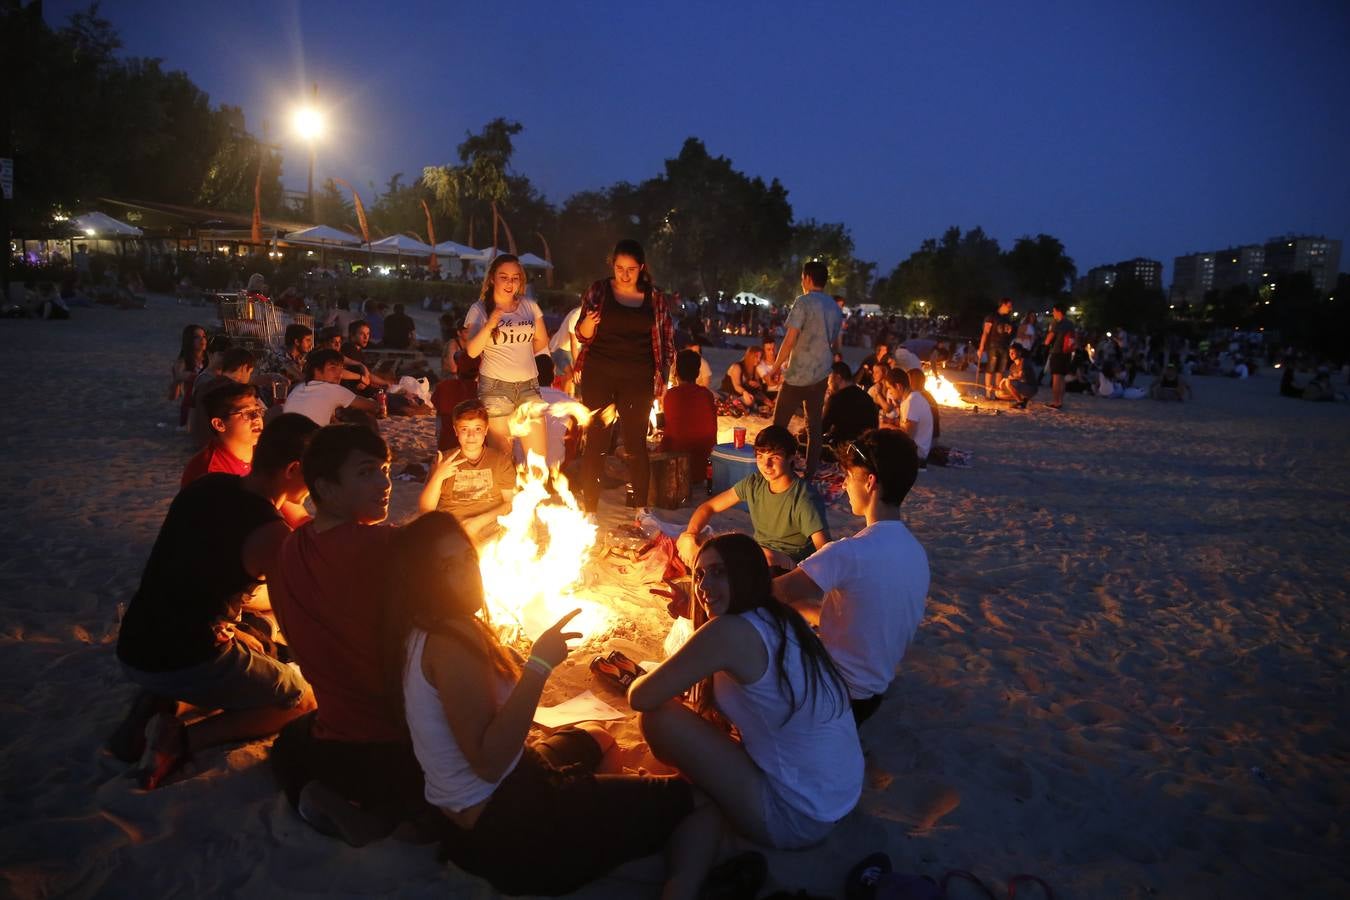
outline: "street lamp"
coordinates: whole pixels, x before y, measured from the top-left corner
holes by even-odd
[[[316,82],[313,89],[313,99],[310,104],[296,109],[292,116],[292,127],[295,134],[309,145],[308,185],[308,198],[309,216],[312,220],[315,215],[314,173],[316,156],[316,141],[323,135],[325,128],[324,118],[317,106],[317,97],[318,91]]]

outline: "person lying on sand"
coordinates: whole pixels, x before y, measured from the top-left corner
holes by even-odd
[[[563,729],[537,741],[530,740],[531,726],[548,676],[570,654],[568,643],[581,635],[566,630],[574,610],[537,637],[524,664],[501,642],[486,615],[477,553],[468,535],[453,516],[433,510],[398,531],[395,547],[396,578],[388,593],[397,629],[391,637],[397,664],[389,669],[391,694],[400,695],[416,754],[425,774],[426,800],[442,812],[448,826],[443,848],[450,861],[507,894],[558,894],[574,891],[623,862],[659,852],[679,824],[695,810],[695,789],[683,778],[595,773],[614,740],[596,724]]]
[[[243,477],[215,472],[193,482],[174,499],[150,555],[138,589],[129,604],[118,632],[117,655],[126,676],[143,690],[109,744],[110,751],[126,762],[140,757],[142,786],[152,790],[197,751],[209,746],[267,736],[314,708],[314,698],[306,682],[294,668],[278,660],[270,635],[256,635],[241,623],[245,596],[274,571],[278,550],[290,531],[277,510],[283,502],[303,502],[308,491],[300,471],[300,458],[315,426],[301,416],[282,416],[264,429],[254,453],[252,471]],[[179,701],[215,712],[188,725],[175,714]]]
[[[282,788],[303,819],[322,833],[341,837],[357,847],[391,833],[400,823],[421,820],[429,810],[423,797],[423,780],[400,709],[389,701],[385,677],[386,650],[380,639],[389,626],[386,598],[393,530],[385,525],[390,497],[389,448],[379,433],[358,425],[332,425],[317,432],[303,458],[303,473],[317,510],[315,518],[289,536],[281,548],[275,574],[269,578],[272,606],[303,674],[313,688],[319,709],[294,721],[276,738],[270,758]]]
[[[773,592],[779,601],[793,606],[815,627],[848,688],[854,719],[859,726],[876,711],[923,617],[930,576],[927,554],[902,521],[900,507],[917,478],[918,462],[914,442],[900,431],[879,429],[866,432],[838,452],[852,514],[864,516],[865,527],[855,535],[829,543],[794,570],[774,579]]]
[[[694,897],[718,854],[724,828],[762,845],[786,850],[818,845],[856,805],[862,789],[863,759],[857,731],[850,717],[846,684],[823,645],[802,617],[774,599],[770,572],[761,547],[747,535],[731,533],[715,537],[701,547],[693,565],[694,601],[706,610],[708,619],[677,652],[632,684],[627,697],[653,754],[679,771],[714,800],[683,820],[672,839],[666,898]],[[702,716],[714,706],[740,733],[740,742]],[[686,690],[702,682],[698,712],[680,701]]]

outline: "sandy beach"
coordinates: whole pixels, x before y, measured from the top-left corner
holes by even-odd
[[[942,443],[974,451],[973,468],[925,470],[904,507],[907,523],[929,553],[933,582],[924,623],[879,713],[862,730],[869,772],[861,803],[821,848],[770,855],[769,893],[780,888],[841,897],[844,873],[867,852],[886,850],[899,871],[938,876],[952,868],[972,870],[1002,896],[1007,877],[1026,871],[1047,880],[1059,898],[1345,897],[1350,893],[1344,834],[1350,802],[1350,707],[1346,690],[1350,536],[1350,405],[1281,400],[1274,374],[1246,380],[1195,379],[1196,402],[1183,405],[1068,397],[1065,411],[944,411]],[[265,741],[208,751],[197,759],[196,774],[143,793],[101,746],[133,695],[113,656],[120,611],[130,597],[190,451],[164,393],[183,324],[216,325],[214,310],[155,297],[146,311],[75,308],[73,321],[0,320],[0,347],[10,388],[1,409],[0,588],[0,895],[19,897],[396,895],[410,897],[495,897],[488,885],[435,861],[433,849],[385,841],[358,851],[314,833],[293,813],[271,778]],[[606,560],[587,575],[587,587],[612,601],[622,623],[608,641],[654,660],[670,622],[660,604],[645,599],[642,569]],[[653,858],[630,864],[575,895],[590,898],[655,897],[663,866]],[[589,688],[627,713],[622,697],[594,683],[586,667],[593,650],[578,652],[550,683],[544,702],[556,703]],[[428,419],[390,421],[396,473],[434,448],[434,423]],[[413,514],[420,484],[395,480],[393,522]],[[860,528],[844,500],[829,509],[835,537]],[[632,520],[610,503],[600,519],[611,530]],[[622,756],[626,767],[653,766],[639,745]],[[639,740],[631,718],[612,726],[621,741]],[[735,352],[710,351],[717,378]],[[432,315],[418,311],[419,329],[435,334]],[[659,513],[670,523],[688,519],[688,509]],[[731,514],[719,526],[749,525]]]

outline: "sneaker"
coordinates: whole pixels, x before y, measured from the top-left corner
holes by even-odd
[[[844,894],[847,900],[870,900],[875,896],[878,883],[883,876],[892,872],[892,861],[886,853],[880,852],[869,855],[853,866],[846,877]]]

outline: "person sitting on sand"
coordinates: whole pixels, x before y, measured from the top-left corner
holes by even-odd
[[[870,430],[842,449],[839,455],[852,514],[864,516],[865,527],[855,535],[829,543],[794,570],[774,579],[774,596],[797,609],[814,626],[847,685],[855,721],[859,726],[876,711],[923,617],[930,576],[927,554],[902,521],[901,505],[918,477],[918,451],[911,438],[897,430]]]
[[[275,572],[278,550],[290,531],[277,510],[285,502],[302,503],[308,491],[300,470],[300,458],[316,427],[301,416],[282,416],[267,426],[257,443],[251,473],[242,477],[220,473],[207,474],[181,491],[171,504],[141,578],[120,625],[116,654],[127,677],[142,689],[127,718],[110,741],[108,749],[125,762],[141,758],[141,782],[147,790],[156,787],[194,753],[208,746],[266,736],[315,708],[314,696],[297,670],[278,660],[269,635],[256,634],[240,622],[247,596]],[[220,710],[188,726],[176,716],[177,700],[205,710]]]
[[[189,323],[182,331],[179,356],[175,360],[173,366],[173,379],[169,393],[169,401],[180,400],[179,423],[180,428],[187,426],[192,404],[192,394],[198,376],[207,368],[208,360],[206,330],[198,325]]]
[[[1330,369],[1326,366],[1319,366],[1314,376],[1304,389],[1302,399],[1317,402],[1326,402],[1344,399],[1344,395],[1337,394],[1331,383]]]
[[[392,635],[400,664],[391,673],[401,687],[404,710],[416,754],[425,775],[425,799],[442,812],[450,827],[442,846],[450,861],[507,894],[557,894],[574,891],[623,862],[658,852],[695,806],[694,788],[683,778],[594,773],[615,740],[595,723],[559,730],[536,740],[531,738],[532,722],[548,677],[569,655],[568,643],[581,635],[567,630],[571,612],[537,637],[524,664],[499,640],[486,608],[474,543],[451,515],[430,511],[399,531],[395,549],[396,581],[388,593],[396,626]]]
[[[206,445],[189,460],[182,473],[180,487],[184,488],[206,474],[218,472],[242,476],[249,474],[256,445],[263,428],[264,409],[253,384],[231,382],[213,389],[205,401],[205,415],[212,434]]]
[[[693,567],[694,601],[706,611],[708,619],[677,652],[632,684],[627,697],[653,754],[680,772],[714,800],[682,821],[671,841],[671,869],[664,897],[694,897],[717,854],[725,827],[762,846],[791,850],[819,845],[856,805],[861,793],[864,762],[857,731],[850,717],[846,684],[825,648],[800,614],[774,600],[772,582],[762,549],[747,535],[731,533],[714,538],[701,547]],[[739,730],[739,742],[700,714],[714,708]],[[681,703],[682,693],[702,683],[697,713]]]
[[[1160,401],[1183,402],[1192,398],[1192,389],[1188,381],[1180,375],[1175,364],[1169,363],[1164,369],[1160,376],[1153,381],[1148,390],[1149,398]]]
[[[389,662],[380,637],[388,633],[387,597],[393,530],[385,525],[390,497],[389,447],[378,433],[360,426],[335,424],[316,433],[303,458],[303,474],[317,511],[315,519],[292,533],[282,545],[275,574],[269,577],[272,606],[303,674],[313,688],[319,709],[294,721],[280,733],[271,750],[271,762],[286,796],[305,821],[320,831],[359,845],[390,834],[401,822],[418,820],[427,810],[422,774],[398,706],[390,700],[385,665]]]
[[[1027,349],[1017,342],[1013,342],[1008,346],[1009,366],[1007,373],[998,383],[997,394],[998,399],[1011,400],[1014,408],[1025,409],[1029,401],[1038,391],[1038,378],[1034,363],[1030,360]]]
[[[748,508],[756,540],[762,547],[770,566],[786,571],[830,541],[822,500],[810,483],[796,477],[793,466],[798,446],[791,433],[783,426],[768,426],[757,434],[754,443],[756,471],[700,505],[693,513],[685,530],[676,541],[681,560],[691,566],[698,551],[700,533],[716,513],[725,512],[743,500]]]
[[[510,457],[486,444],[490,418],[482,400],[475,398],[460,402],[452,414],[453,427],[459,443],[459,449],[446,453],[439,452],[419,497],[418,507],[421,512],[439,511],[451,513],[477,541],[495,528],[497,518],[507,512],[516,487],[515,469]]]
[[[878,426],[878,408],[868,395],[854,382],[852,370],[845,362],[835,362],[832,367],[830,378],[830,392],[826,401],[822,418],[822,432],[827,446],[838,446],[854,439],[864,431]]]
[[[665,424],[663,432],[662,451],[688,454],[690,481],[696,481],[704,476],[711,452],[717,441],[717,422],[716,399],[708,389],[698,384],[702,359],[697,352],[686,348],[677,354],[674,367],[677,385],[667,390],[662,400]]]
[[[354,392],[367,395],[380,388],[389,386],[393,382],[369,368],[365,353],[372,340],[372,328],[366,320],[359,319],[351,322],[348,331],[348,340],[342,346],[345,367],[349,376],[356,376],[357,383],[351,386]],[[350,377],[344,377],[343,381],[350,381]]]
[[[894,425],[884,422],[881,427],[894,427],[906,433],[915,443],[918,450],[920,467],[925,467],[933,443],[936,422],[933,407],[924,393],[914,390],[910,374],[899,370],[892,370],[887,379],[891,402],[896,406],[898,413]],[[914,370],[920,374],[918,383],[922,384],[923,370]]]
[[[341,353],[335,350],[323,349],[314,351],[307,355],[304,376],[305,380],[290,391],[284,405],[286,411],[305,415],[321,426],[331,424],[338,409],[350,408],[375,415],[380,411],[377,401],[359,396],[340,384],[343,371],[343,358]]]
[[[720,387],[721,392],[730,399],[739,399],[749,411],[763,410],[768,401],[763,382],[757,373],[757,368],[763,354],[762,348],[756,344],[746,348],[742,358],[730,364],[725,374]]]
[[[894,424],[899,415],[898,402],[892,399],[894,392],[887,387],[890,382],[890,372],[895,371],[899,373],[898,377],[904,374],[902,370],[896,369],[892,370],[885,362],[874,362],[872,367],[873,383],[867,391],[869,397],[877,408],[879,422]]]
[[[303,380],[307,355],[315,348],[314,331],[306,325],[294,323],[287,326],[284,335],[284,354],[281,366],[281,371],[293,386]]]
[[[219,355],[219,368],[214,372],[209,371],[196,382],[193,393],[193,407],[189,417],[189,434],[194,447],[200,448],[206,445],[213,435],[206,409],[206,403],[214,389],[234,383],[247,384],[252,378],[257,358],[253,352],[241,347],[232,347]]]

